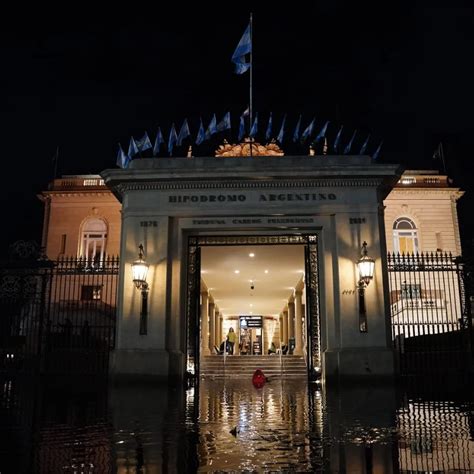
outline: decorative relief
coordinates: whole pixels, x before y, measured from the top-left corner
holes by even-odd
[[[224,144],[219,146],[215,153],[215,157],[232,157],[255,156],[284,156],[284,152],[279,147],[276,143],[270,143],[265,145],[255,142],[251,138],[247,138],[244,142],[237,144],[230,144],[224,139]]]
[[[197,236],[197,245],[203,246],[222,245],[271,245],[294,244],[305,244],[308,240],[308,238],[313,236],[297,235],[276,235],[266,236],[259,235],[255,236]]]

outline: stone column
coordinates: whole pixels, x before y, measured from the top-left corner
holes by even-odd
[[[200,310],[201,320],[201,355],[210,355],[209,346],[209,295],[207,290],[201,292],[201,306]]]
[[[302,290],[296,290],[295,293],[294,303],[295,305],[295,338],[296,346],[294,351],[295,355],[303,355],[303,339],[302,335],[303,331],[302,321],[304,313],[303,314],[302,295]]]
[[[288,345],[288,309],[286,308],[283,312],[283,337],[282,339],[284,344],[287,345]]]
[[[214,353],[215,337],[215,304],[213,299],[211,295],[209,302],[209,336],[210,334],[209,341],[209,345],[210,353],[212,354]]]
[[[294,324],[295,312],[295,306],[294,297],[291,297],[288,302],[288,338],[296,337],[295,336]]]
[[[222,341],[221,342],[221,337],[219,332],[220,326],[220,315],[218,306],[216,304],[215,308],[214,321],[214,340],[215,345],[219,347],[219,346]]]

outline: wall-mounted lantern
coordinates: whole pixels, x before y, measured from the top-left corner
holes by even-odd
[[[358,283],[359,305],[359,326],[360,332],[368,332],[367,323],[367,319],[365,301],[365,289],[373,278],[375,265],[374,259],[368,256],[367,247],[367,242],[364,241],[362,246],[360,259],[357,262],[357,266],[359,277]]]
[[[132,270],[133,281],[137,289],[141,291],[142,298],[141,307],[140,320],[139,335],[147,335],[147,318],[148,314],[147,305],[149,285],[146,281],[149,266],[144,259],[144,250],[142,244],[139,244],[139,250],[138,259],[131,264]]]

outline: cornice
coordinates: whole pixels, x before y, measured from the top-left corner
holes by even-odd
[[[428,196],[431,198],[435,195],[450,197],[455,197],[456,200],[463,196],[465,192],[460,190],[459,188],[442,188],[432,189],[428,188],[406,189],[394,188],[390,193],[385,200],[396,199],[407,196],[416,197]]]
[[[383,178],[373,177],[369,178],[352,178],[304,179],[300,180],[296,179],[278,180],[234,180],[212,181],[167,181],[145,182],[133,182],[116,184],[115,189],[121,194],[130,191],[173,191],[184,190],[239,189],[245,190],[281,188],[288,188],[292,189],[299,188],[336,187],[336,188],[377,187],[383,183]]]

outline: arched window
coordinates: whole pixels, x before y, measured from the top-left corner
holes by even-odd
[[[394,251],[405,254],[417,253],[419,251],[418,238],[418,232],[413,221],[406,217],[401,217],[394,222],[393,229]]]
[[[102,219],[96,218],[89,218],[84,224],[82,228],[81,245],[81,249],[80,256],[88,261],[88,263],[94,265],[105,259],[105,252],[107,236],[107,225]]]

